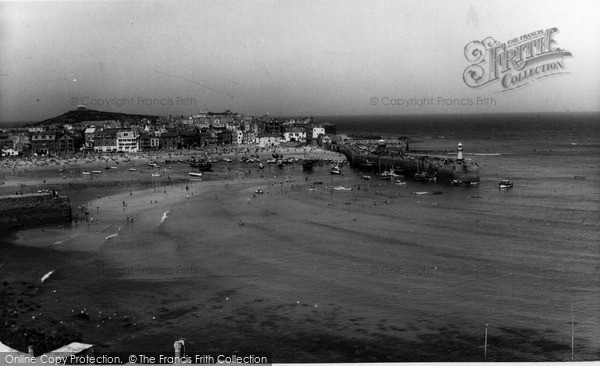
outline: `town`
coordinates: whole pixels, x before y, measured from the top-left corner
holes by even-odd
[[[247,116],[227,110],[223,112],[202,111],[196,114],[188,116],[145,117],[127,114],[125,118],[97,120],[83,120],[68,122],[57,120],[11,128],[2,129],[0,135],[1,157],[18,156],[63,155],[79,153],[103,153],[107,152],[130,153],[145,151],[169,151],[183,149],[197,149],[209,146],[236,145],[254,145],[260,147],[275,147],[286,143],[293,145],[320,145],[331,142],[331,136],[336,134],[335,124],[327,123],[317,123],[313,117],[289,118],[275,118],[267,114],[261,117]],[[76,111],[81,115],[98,116],[97,111],[93,111],[84,106],[79,106]]]

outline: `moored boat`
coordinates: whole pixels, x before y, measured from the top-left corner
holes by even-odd
[[[341,171],[340,167],[336,165],[336,166],[331,167],[329,172],[333,175],[340,175],[341,173]]]

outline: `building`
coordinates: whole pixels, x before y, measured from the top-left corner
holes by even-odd
[[[105,130],[97,130],[94,135],[94,152],[115,152],[118,150],[117,141],[117,129],[107,129]]]
[[[37,154],[48,154],[55,153],[57,148],[56,137],[56,133],[51,131],[45,131],[33,133],[31,137],[32,151]]]
[[[159,144],[161,149],[170,150],[174,150],[180,148],[180,138],[178,134],[177,133],[167,132],[163,132],[159,137]]]
[[[320,126],[317,126],[312,128],[312,138],[315,139],[319,139],[317,138],[321,135],[326,135],[325,128],[324,128]]]
[[[68,134],[63,134],[62,136],[57,139],[56,150],[57,153],[66,154],[71,154],[75,153],[75,141],[73,137]]]
[[[96,131],[96,127],[89,127],[84,130],[84,145],[86,148],[90,148],[90,149],[94,147],[94,135]]]
[[[287,142],[300,142],[305,143],[306,141],[306,133],[302,128],[294,127],[293,128],[289,128],[285,133],[284,131],[284,140]]]
[[[119,130],[116,135],[117,143],[117,151],[128,152],[139,152],[139,144],[138,133],[130,130]]]
[[[280,143],[281,139],[281,135],[277,134],[276,134],[259,133],[256,138],[255,143],[260,147],[269,147],[278,146]]]

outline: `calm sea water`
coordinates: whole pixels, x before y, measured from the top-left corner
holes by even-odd
[[[282,170],[268,165],[264,174],[282,187],[251,201],[252,188],[229,194],[225,185],[201,200],[172,205],[166,222],[160,223],[161,212],[149,210],[136,219],[136,227],[123,228],[118,238],[100,245],[100,251],[86,249],[98,236],[81,228],[73,229],[72,240],[82,249],[66,251],[0,245],[4,274],[12,281],[37,279],[42,271],[58,269],[50,285],[62,296],[56,306],[44,305],[43,309],[58,319],[70,319],[69,310],[108,311],[137,318],[138,326],[109,326],[99,314],[79,327],[86,342],[110,344],[110,350],[169,348],[176,336],[185,336],[191,349],[267,351],[281,362],[331,361],[448,360],[481,361],[485,323],[489,326],[488,355],[492,360],[569,360],[571,353],[571,330],[575,333],[575,360],[599,359],[600,316],[597,310],[600,299],[600,121],[597,115],[516,115],[511,116],[395,117],[320,117],[337,125],[338,132],[358,132],[410,137],[414,149],[454,150],[459,141],[463,143],[465,156],[479,162],[482,184],[472,189],[409,182],[408,188],[399,188],[392,182],[365,181],[347,167],[342,178],[329,176],[327,166],[319,167],[308,177],[297,167]],[[114,268],[193,268],[193,273],[180,276],[118,272]],[[309,191],[303,183],[315,180],[330,186],[354,186],[351,192]],[[510,178],[516,186],[511,191],[498,191],[497,181]],[[413,191],[435,191],[442,195],[413,195]],[[187,168],[181,166],[170,173],[185,175]],[[293,178],[299,189],[282,182]],[[102,239],[114,230],[99,234]]]

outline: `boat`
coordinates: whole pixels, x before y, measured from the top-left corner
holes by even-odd
[[[435,179],[435,177],[431,176],[431,175],[424,171],[422,171],[417,173],[416,173],[414,177],[415,180],[421,182],[433,182]]]
[[[509,180],[501,180],[499,184],[499,189],[509,189],[513,188],[513,182]]]
[[[133,168],[129,168],[128,171],[133,172],[133,171],[137,171],[137,169]]]
[[[588,180],[588,177],[586,176],[580,176],[576,175],[575,177],[574,175],[574,179],[581,180]]]
[[[152,173],[152,177],[159,177],[162,175],[159,173]]]
[[[192,158],[189,163],[190,166],[194,168],[198,168],[199,171],[208,171],[212,168],[212,164],[208,161],[203,159],[198,159]]]
[[[274,159],[269,159],[267,160],[267,164],[275,164],[277,163],[277,159],[276,159],[272,158]]]
[[[91,173],[87,171],[83,171],[82,174],[85,175],[90,175]]]
[[[350,191],[353,189],[350,187],[339,186],[337,187],[332,188],[335,190],[342,191]]]
[[[110,166],[109,169],[118,169],[118,167],[114,166]]]
[[[417,192],[413,192],[414,195],[429,195],[430,193],[431,192],[423,191],[419,191]]]
[[[451,184],[456,186],[467,187],[476,187],[480,184],[479,183],[478,181],[465,181],[458,179],[454,179],[456,180],[452,180]]]
[[[398,179],[396,182],[397,185],[400,186],[406,186],[407,183],[402,181]]]
[[[188,174],[193,177],[202,177],[202,173],[198,172],[189,172]]]
[[[254,192],[257,194],[263,194],[264,193],[262,189],[258,189]]]
[[[329,174],[336,175],[340,175],[341,173],[341,168],[340,170],[339,166],[334,166],[332,167],[331,167],[329,172],[331,173]]]
[[[101,171],[97,170],[95,170],[90,173],[94,174],[101,174]]]
[[[158,168],[159,166],[157,163],[152,162],[148,163],[148,165],[149,167]]]
[[[227,158],[223,158],[223,161],[229,163],[230,163],[234,160]]]
[[[370,180],[371,178],[371,176],[367,175],[363,175],[365,174],[361,175],[361,179],[366,180]]]

